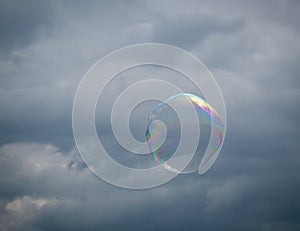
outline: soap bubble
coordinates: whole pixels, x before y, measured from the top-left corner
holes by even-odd
[[[201,174],[201,168],[207,171],[211,166],[210,162],[215,160],[219,152],[218,151],[222,146],[224,135],[224,123],[216,110],[201,98],[195,95],[186,93],[182,93],[171,97],[159,104],[151,113],[148,118],[146,130],[146,138],[150,152],[152,153],[153,157],[158,163],[163,165],[167,169],[173,172],[179,173],[179,170],[175,167],[173,163],[179,162],[184,159],[186,154],[182,151],[178,156],[171,158],[174,153],[175,152],[180,141],[181,128],[180,121],[189,121],[191,118],[188,108],[192,104],[187,104],[188,100],[192,103],[197,114],[200,128],[200,134],[197,151],[190,162],[180,173],[187,173],[194,172],[198,169]],[[182,114],[180,119],[173,108],[169,105],[171,104],[181,111],[186,112]],[[192,127],[188,129],[199,129]]]

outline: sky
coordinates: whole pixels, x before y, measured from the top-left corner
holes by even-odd
[[[225,230],[300,230],[300,183],[299,179],[300,159],[299,126],[300,74],[300,2],[290,0],[258,1],[94,1],[16,1],[0,0],[0,231],[91,230]],[[205,64],[214,76],[223,94],[227,112],[227,130],[223,148],[216,162],[206,174],[184,174],[161,186],[146,190],[132,190],[116,187],[97,178],[83,163],[76,148],[72,131],[72,107],[76,88],[86,72],[101,57],[124,46],[148,42],[163,43],[177,46],[192,53]],[[108,147],[111,151],[120,155],[125,154],[114,145],[107,123],[103,122],[103,136]],[[118,79],[110,94],[115,94],[130,81]]]

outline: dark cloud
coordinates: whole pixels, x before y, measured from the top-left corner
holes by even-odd
[[[9,230],[22,230],[24,226],[30,230],[38,229],[45,230],[78,230],[87,228],[94,229],[129,230],[135,227],[142,227],[147,230],[156,229],[184,229],[196,230],[200,228],[207,229],[220,229],[225,225],[232,230],[240,230],[263,229],[264,226],[273,227],[280,227],[286,223],[285,227],[298,228],[297,219],[299,215],[299,208],[293,199],[297,198],[297,193],[294,189],[300,186],[289,177],[297,177],[296,166],[289,165],[289,171],[272,171],[274,167],[280,167],[280,163],[256,163],[246,156],[235,161],[240,163],[241,169],[231,176],[223,176],[224,172],[228,172],[230,167],[236,171],[236,167],[226,163],[226,159],[231,158],[226,149],[217,165],[203,178],[196,175],[184,175],[165,185],[154,189],[143,191],[133,191],[114,188],[103,182],[92,175],[89,170],[80,168],[80,160],[76,158],[76,152],[69,155],[60,152],[55,146],[24,143],[1,146],[1,161],[4,165],[1,174],[1,184],[4,188],[11,191],[1,195],[3,207],[1,218],[3,226]],[[145,226],[151,217],[152,222],[149,226]],[[70,167],[69,163],[74,161],[78,163]],[[252,169],[242,168],[250,165]],[[12,223],[8,221],[17,220],[19,221]]]
[[[52,23],[53,11],[53,6],[50,2],[44,3],[34,0],[27,1],[26,3],[18,1],[9,1],[5,0],[0,2],[0,33],[1,37],[0,42],[0,50],[2,55],[8,53],[13,50],[22,48],[31,44],[35,38],[40,36],[40,33],[45,33],[48,31],[48,27],[51,27]]]
[[[209,1],[174,2],[171,6],[167,1],[155,2],[103,2],[93,1],[89,3],[64,1],[47,3],[36,1],[22,2],[3,0],[0,4],[0,107],[0,230],[129,230],[137,229],[150,230],[221,230],[225,227],[230,230],[300,230],[299,173],[300,159],[298,154],[300,150],[298,120],[300,112],[297,106],[300,98],[298,74],[300,70],[298,64],[300,48],[299,37],[299,5],[296,1],[246,2],[231,1],[224,3]],[[193,174],[180,176],[166,185],[149,190],[135,191],[120,189],[103,182],[93,175],[81,161],[74,147],[71,125],[72,104],[76,88],[83,75],[96,60],[111,51],[125,45],[142,42],[165,42],[187,49],[201,59],[213,73],[224,95],[228,116],[228,128],[223,149],[214,166],[203,176]],[[131,82],[116,80],[107,91],[105,103]],[[121,151],[114,146],[111,136],[107,136],[107,145],[111,151]],[[109,124],[103,124],[103,135],[107,135]],[[175,83],[183,83],[180,78]]]
[[[172,16],[167,18],[164,16],[155,20],[154,22],[153,35],[153,40],[181,47],[186,49],[190,49],[194,46],[203,42],[206,38],[210,36],[214,36],[220,34],[232,34],[241,29],[243,25],[242,21],[238,19],[234,21],[224,20],[215,16],[205,15],[180,15]]]

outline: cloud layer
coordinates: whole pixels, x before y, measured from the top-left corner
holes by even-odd
[[[154,230],[221,230],[225,227],[230,230],[300,230],[299,174],[300,160],[299,130],[298,126],[300,93],[299,78],[300,31],[298,14],[300,6],[298,1],[281,1],[224,2],[208,1],[171,2],[166,1],[106,2],[97,1],[72,3],[68,1],[54,1],[48,2],[30,1],[25,4],[14,1],[1,1],[0,6],[0,144],[0,230]],[[81,161],[74,144],[71,125],[71,115],[73,99],[77,85],[90,66],[104,55],[125,45],[145,42],[158,42],[172,44],[187,50],[202,60],[214,75],[224,95],[228,115],[228,129],[223,149],[219,158],[209,172],[201,177],[196,174],[180,176],[168,184],[147,191],[132,191],[117,188],[101,181],[90,172]],[[116,80],[116,92],[128,83]],[[113,141],[107,135],[108,143],[114,151]]]

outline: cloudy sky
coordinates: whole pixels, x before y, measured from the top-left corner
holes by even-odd
[[[298,1],[191,1],[41,1],[34,0],[23,1],[0,0],[0,225],[0,230],[35,230],[225,230],[278,230],[300,230],[300,183],[299,179],[300,159],[299,126],[300,74],[300,5]],[[203,61],[211,71],[223,92],[228,118],[226,139],[220,156],[207,174],[200,176],[196,174],[182,175],[165,185],[151,189],[137,191],[121,189],[101,181],[84,166],[75,147],[71,123],[73,98],[80,80],[93,63],[110,52],[127,45],[146,42],[168,43],[187,50]]]

